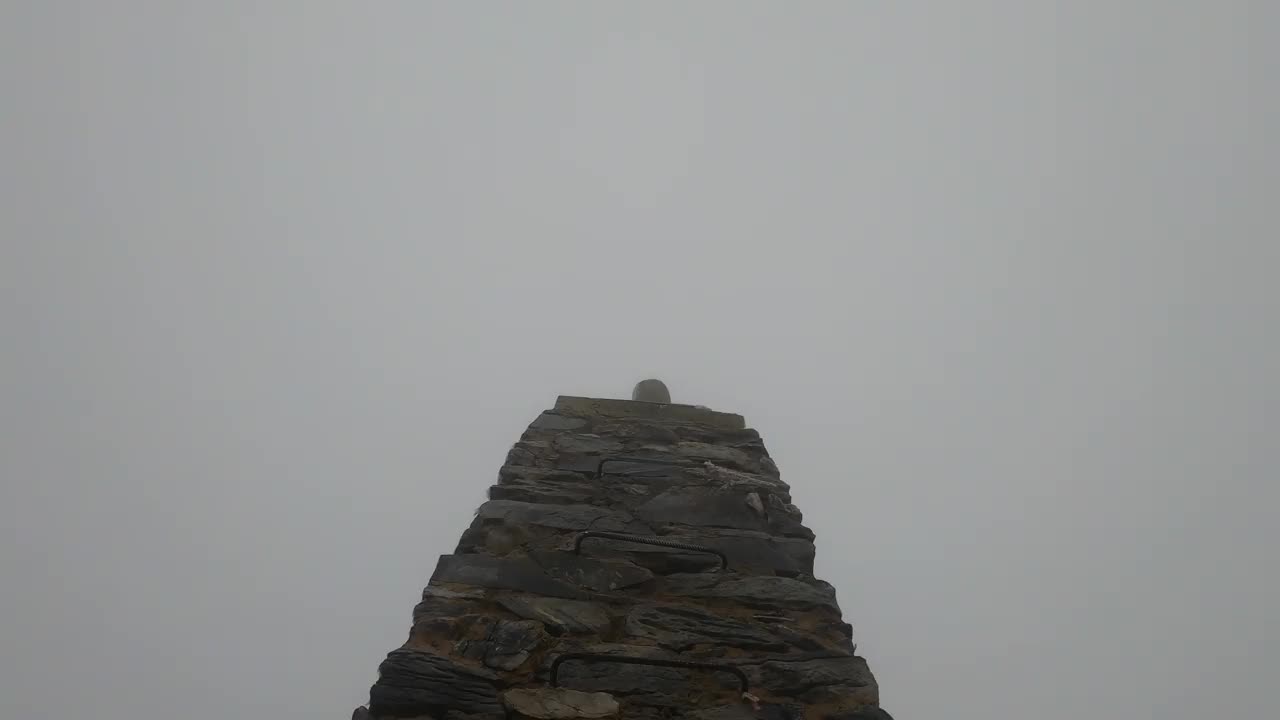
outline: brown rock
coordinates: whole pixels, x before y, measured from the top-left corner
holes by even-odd
[[[619,710],[619,704],[613,696],[602,692],[584,692],[561,688],[541,688],[539,689],[511,689],[502,694],[504,705],[520,715],[538,720],[552,720],[595,719],[616,716]]]

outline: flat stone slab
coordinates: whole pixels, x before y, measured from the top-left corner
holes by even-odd
[[[562,688],[541,688],[537,689],[511,689],[502,694],[504,705],[522,716],[539,720],[572,720],[580,718],[590,720],[615,716],[619,710],[619,704],[613,696],[603,692],[585,692]]]
[[[543,568],[530,558],[500,558],[477,554],[441,556],[431,579],[431,583],[454,583],[488,588],[514,590],[541,595],[571,599],[586,599],[590,594],[584,590],[549,576]]]
[[[535,596],[519,597],[499,597],[498,602],[507,610],[525,619],[539,621],[561,633],[584,634],[602,634],[610,628],[611,621],[604,605],[592,602]]]
[[[424,715],[438,707],[448,707],[467,714],[501,714],[502,707],[495,684],[497,675],[465,667],[450,659],[431,653],[408,649],[400,649],[391,652],[379,668],[379,679],[371,690],[369,711],[376,716],[387,715],[401,717]]]
[[[476,518],[480,520],[502,520],[509,524],[525,524],[565,530],[584,530],[591,529],[624,532],[633,518],[626,513],[589,505],[531,503],[512,500],[489,500],[476,511]]]
[[[834,591],[827,585],[812,585],[799,580],[782,577],[754,576],[734,577],[711,573],[698,574],[681,574],[665,576],[659,591],[674,596],[735,600],[749,606],[794,609],[825,608],[839,613]]]
[[[632,609],[626,618],[625,629],[628,636],[652,640],[662,647],[681,652],[698,645],[742,648],[750,650],[783,651],[788,647],[788,643],[776,636],[766,627],[722,616],[695,608],[675,605],[660,606],[639,606]]]
[[[615,399],[605,399],[569,396],[559,396],[554,407],[556,414],[584,417],[605,417],[665,419],[700,424],[732,430],[745,429],[745,420],[741,415],[719,412],[691,405],[651,403],[647,402]]]

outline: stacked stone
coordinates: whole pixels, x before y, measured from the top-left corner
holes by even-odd
[[[356,717],[473,720],[520,717],[548,720],[618,717],[624,720],[679,716],[700,720],[889,718],[878,706],[878,686],[864,659],[855,654],[851,627],[843,621],[832,586],[813,576],[814,540],[759,436],[738,416],[685,405],[564,397],[535,420],[511,450],[486,501],[452,555],[442,556],[419,604],[408,641],[383,661],[367,708],[357,709]],[[716,668],[656,666],[564,657],[572,653],[699,663]],[[619,540],[619,534],[692,546],[680,548]],[[744,697],[739,681],[745,678],[750,693]]]

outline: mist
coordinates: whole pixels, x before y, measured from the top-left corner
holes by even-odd
[[[676,401],[742,414],[760,433],[817,538],[817,575],[832,583],[890,713],[906,719],[1270,716],[1280,634],[1277,572],[1280,368],[1276,141],[1277,11],[1256,2],[670,3],[4,2],[0,8],[0,588],[0,718],[341,718],[366,700],[380,660],[407,637],[411,611],[440,554],[451,552],[519,433],[560,394],[624,398],[640,378],[663,378]]]

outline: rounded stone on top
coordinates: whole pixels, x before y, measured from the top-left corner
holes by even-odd
[[[632,401],[637,401],[666,404],[671,404],[671,398],[669,390],[663,382],[657,379],[646,379],[637,383],[633,390],[632,397]]]

